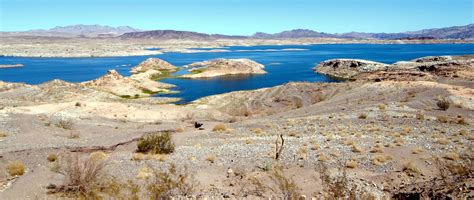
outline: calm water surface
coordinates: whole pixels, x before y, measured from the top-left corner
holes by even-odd
[[[335,80],[323,75],[314,73],[311,69],[316,64],[327,59],[340,58],[352,58],[372,60],[387,63],[393,63],[400,60],[409,60],[419,57],[435,55],[451,55],[474,54],[474,44],[442,44],[396,45],[361,44],[336,44],[332,45],[295,45],[273,46],[254,46],[246,47],[238,46],[221,48],[231,52],[201,53],[167,53],[159,55],[147,56],[114,57],[96,58],[34,58],[0,57],[0,64],[24,64],[23,68],[0,69],[0,80],[11,82],[23,82],[31,84],[36,84],[55,79],[61,79],[72,82],[79,82],[94,79],[101,76],[109,69],[114,69],[123,75],[129,75],[129,70],[140,62],[150,57],[155,57],[163,59],[178,67],[194,62],[217,58],[246,58],[254,60],[264,65],[268,74],[249,76],[233,76],[196,80],[169,78],[160,81],[177,85],[178,94],[164,95],[165,96],[179,97],[183,99],[180,103],[184,103],[205,96],[239,90],[247,90],[273,86],[293,81],[330,82]],[[291,49],[299,49],[297,51]]]

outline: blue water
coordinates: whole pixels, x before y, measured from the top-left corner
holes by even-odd
[[[323,75],[314,73],[311,69],[316,64],[327,59],[340,58],[354,58],[372,60],[380,62],[391,63],[401,60],[408,60],[424,56],[441,55],[451,55],[474,54],[474,44],[428,44],[416,45],[410,44],[404,45],[352,44],[334,44],[330,45],[295,45],[273,46],[238,46],[221,48],[232,52],[200,53],[168,53],[151,56],[141,56],[94,58],[34,58],[0,57],[0,64],[24,64],[23,68],[0,69],[0,80],[11,82],[23,82],[31,84],[36,84],[55,79],[61,79],[72,82],[79,82],[94,79],[101,76],[109,69],[114,69],[123,75],[129,75],[130,68],[150,57],[157,57],[165,60],[177,66],[182,66],[194,62],[217,58],[246,58],[254,60],[265,65],[265,70],[269,73],[264,75],[244,76],[234,76],[196,80],[171,78],[160,80],[163,82],[175,84],[179,93],[164,96],[181,97],[183,103],[205,96],[239,90],[247,90],[273,86],[293,81],[328,82],[335,80]],[[284,49],[305,49],[298,51],[289,51]]]

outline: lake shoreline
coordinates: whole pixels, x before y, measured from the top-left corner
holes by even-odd
[[[129,56],[144,56],[157,55],[170,52],[181,53],[226,52],[224,48],[234,46],[258,46],[273,45],[277,46],[288,45],[349,44],[473,44],[474,40],[382,40],[360,39],[313,38],[287,39],[251,39],[233,40],[229,39],[225,40],[200,40],[196,41],[190,40],[161,40],[139,39],[96,38],[62,38],[46,37],[30,38],[0,37],[4,45],[0,49],[0,56],[9,57],[60,58],[110,57]],[[196,50],[196,48],[211,48],[204,50]]]

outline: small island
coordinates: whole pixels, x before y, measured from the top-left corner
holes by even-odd
[[[262,69],[265,66],[249,59],[224,59],[220,58],[202,62],[196,62],[186,66],[192,68],[188,70],[191,74],[186,74],[179,77],[186,78],[208,78],[220,76],[231,75],[242,75],[259,74],[263,74],[268,73]]]

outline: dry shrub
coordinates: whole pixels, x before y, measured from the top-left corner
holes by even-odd
[[[365,191],[361,191],[356,184],[351,184],[352,181],[349,180],[344,163],[340,162],[336,163],[335,170],[336,168],[336,172],[334,176],[331,176],[326,163],[322,162],[320,165],[320,171],[319,169],[320,178],[322,182],[323,195],[324,199],[373,199],[368,195],[367,195]]]
[[[217,132],[223,132],[227,130],[227,128],[225,124],[217,124],[212,130],[212,131]]]
[[[439,109],[446,111],[450,106],[450,104],[449,100],[448,100],[445,98],[438,98],[436,101],[436,105],[437,105]]]
[[[410,176],[415,176],[421,173],[421,171],[416,165],[413,161],[409,160],[410,161],[406,161],[403,165],[402,171],[403,171],[409,175]]]
[[[62,118],[58,120],[57,121],[55,124],[56,127],[68,130],[72,130],[74,125],[73,121],[70,119],[62,119]]]
[[[107,158],[107,154],[103,153],[105,152],[100,151],[96,151],[96,152],[91,153],[89,156],[91,160],[96,161],[101,161]]]
[[[215,157],[212,155],[208,155],[205,160],[211,163],[214,163],[215,161]]]
[[[105,177],[104,169],[107,163],[103,160],[94,160],[89,157],[82,157],[78,154],[70,154],[60,159],[61,165],[58,172],[64,176],[63,182],[61,186],[57,188],[55,192],[62,192],[70,195],[79,196],[89,199],[98,197],[98,193],[101,187],[102,181]]]
[[[442,123],[447,123],[449,121],[447,116],[442,115],[438,115],[440,116],[437,116],[437,120]]]
[[[48,155],[47,160],[50,162],[54,162],[58,159],[58,155],[56,153],[52,153]]]
[[[460,158],[458,153],[453,152],[449,152],[447,153],[442,157],[449,160],[456,161],[460,159],[458,158]]]
[[[364,113],[362,113],[357,117],[360,119],[367,119],[368,115]]]
[[[260,128],[255,128],[251,130],[253,131],[252,132],[258,136],[260,136],[264,134],[264,131]]]
[[[139,140],[137,144],[137,152],[144,153],[165,154],[173,153],[174,151],[175,146],[171,138],[171,136],[169,132],[166,132],[162,133],[156,133],[148,134]]]
[[[349,160],[351,161],[346,162],[346,166],[347,168],[351,168],[352,169],[357,168],[357,161],[353,160]]]
[[[378,166],[383,164],[388,161],[394,159],[389,155],[378,155],[374,156],[372,160],[372,164],[373,164]]]
[[[176,130],[176,132],[183,132],[186,130],[182,127],[177,127]]]
[[[412,154],[418,154],[423,152],[423,148],[419,147],[416,147],[412,149]]]
[[[0,130],[0,138],[3,137],[7,137],[7,133],[3,131]]]
[[[459,115],[458,117],[457,115],[456,122],[459,124],[464,124],[462,125],[468,124],[463,116]]]
[[[283,171],[283,167],[277,164],[273,166],[272,170],[270,171],[269,176],[270,182],[260,180],[255,178],[251,180],[253,186],[258,189],[260,194],[267,190],[271,191],[271,193],[282,199],[297,199],[300,195],[300,189],[296,183],[292,179],[287,177]]]
[[[443,145],[446,145],[450,143],[450,141],[448,139],[444,138],[440,138],[436,140],[436,143]]]
[[[9,175],[10,174],[12,176],[20,176],[24,174],[25,172],[25,168],[26,168],[24,164],[20,161],[18,160],[14,160],[16,161],[11,161],[7,164],[6,169]]]
[[[356,145],[354,145],[356,144],[352,145],[352,147],[351,151],[355,153],[361,153],[362,151],[362,149]]]
[[[171,164],[166,171],[162,171],[151,168],[151,172],[152,176],[148,178],[147,189],[150,199],[170,199],[174,196],[187,196],[192,194],[195,190],[197,184],[191,176],[187,172],[186,167],[183,172],[179,172],[174,164]]]

